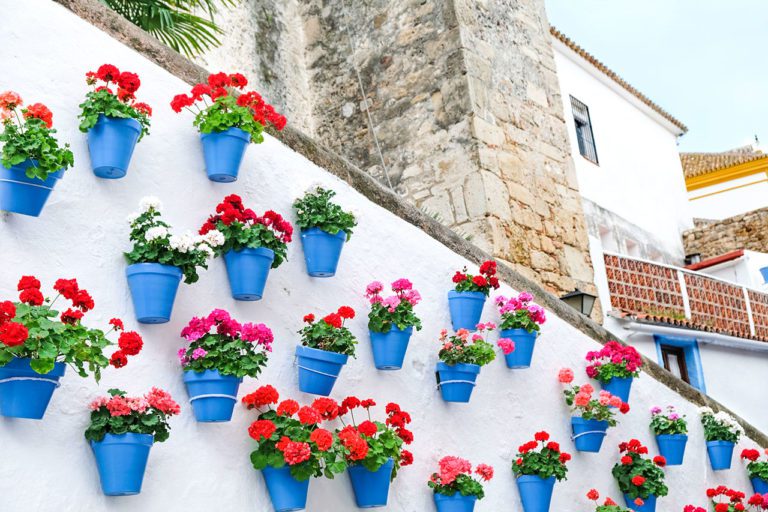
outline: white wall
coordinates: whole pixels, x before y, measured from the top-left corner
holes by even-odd
[[[745,213],[768,206],[768,175],[763,173],[749,176],[688,192],[691,212],[694,217],[699,218],[721,220],[733,216]]]
[[[0,89],[13,88],[28,101],[43,101],[52,108],[61,139],[71,141],[78,162],[59,185],[40,219],[10,215],[0,219],[0,298],[12,297],[20,274],[36,274],[48,287],[56,277],[75,277],[92,292],[98,306],[88,319],[89,325],[103,325],[111,316],[122,316],[145,337],[145,351],[122,371],[107,370],[101,385],[67,374],[42,422],[0,419],[0,509],[4,512],[159,511],[271,511],[263,480],[248,462],[252,444],[245,430],[254,416],[238,407],[231,424],[199,424],[194,421],[176,361],[180,330],[189,318],[217,307],[229,309],[237,319],[266,322],[276,333],[274,354],[258,382],[248,379],[241,388],[244,394],[267,382],[276,385],[283,395],[307,401],[313,397],[298,393],[293,354],[302,317],[308,311],[323,312],[348,302],[362,313],[351,324],[361,341],[357,359],[351,359],[335,389],[336,399],[352,393],[375,398],[380,404],[396,400],[413,413],[415,465],[404,469],[392,488],[388,510],[403,512],[432,511],[431,495],[425,484],[439,457],[451,453],[496,466],[498,476],[489,485],[479,511],[521,510],[509,466],[517,446],[544,428],[570,450],[568,414],[556,380],[557,369],[568,364],[582,372],[584,354],[599,345],[556,317],[545,326],[531,371],[509,371],[500,359],[483,370],[470,405],[445,404],[434,387],[438,331],[449,324],[446,298],[452,272],[466,261],[389,212],[368,202],[362,195],[270,137],[262,146],[249,148],[239,181],[230,185],[211,183],[203,172],[198,137],[187,115],[175,115],[167,105],[171,97],[188,86],[52,1],[30,0],[23,9],[12,9],[10,0],[1,0],[4,50],[0,55]],[[344,253],[338,277],[316,281],[307,277],[298,242],[290,246],[289,261],[271,275],[263,302],[237,303],[229,297],[223,261],[216,260],[195,286],[182,285],[170,324],[141,327],[133,321],[122,251],[128,248],[126,217],[144,194],[159,195],[165,203],[166,218],[178,229],[196,229],[223,195],[237,192],[259,211],[269,208],[289,214],[290,202],[315,181],[337,189],[340,203],[360,211],[360,226]],[[114,386],[139,394],[154,385],[168,389],[183,405],[182,415],[172,420],[171,440],[153,447],[141,496],[106,499],[100,492],[95,464],[83,436],[89,418],[88,401]],[[661,500],[661,510],[677,511],[690,502],[704,503],[704,490],[717,482],[748,490],[746,474],[736,462],[732,471],[715,475],[710,471],[694,406],[645,374],[632,390],[632,412],[610,431],[601,455],[575,454],[569,480],[557,485],[552,511],[589,509],[584,494],[591,486],[619,498],[610,471],[617,458],[616,444],[633,436],[650,443],[648,408],[674,402],[691,418],[691,435],[685,467],[666,470],[672,495]],[[144,84],[139,96],[155,107],[152,134],[138,146],[127,178],[117,181],[98,180],[90,171],[84,135],[77,132],[77,107],[84,93],[83,73],[105,62],[139,73]],[[372,278],[389,281],[404,275],[412,279],[426,299],[417,309],[425,328],[413,338],[403,371],[383,373],[374,370],[366,332],[364,287]],[[335,481],[312,481],[308,510],[351,512],[355,509],[349,483],[343,475]],[[497,318],[488,307],[485,319]]]
[[[744,255],[737,259],[701,269],[701,273],[750,287],[759,290],[764,290],[766,282],[760,271],[761,268],[768,267],[768,254],[754,251],[744,251]]]
[[[688,209],[683,175],[676,144],[676,135],[652,118],[626,97],[629,93],[615,91],[619,87],[590,64],[553,37],[557,71],[565,115],[581,195],[656,236],[664,245],[664,252],[684,256],[680,233],[693,225]],[[595,165],[579,153],[570,99],[571,95],[588,106],[593,130],[599,165]]]

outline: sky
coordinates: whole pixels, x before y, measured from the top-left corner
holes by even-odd
[[[680,151],[723,151],[753,142],[756,134],[764,151],[768,146],[768,0],[546,0],[549,22],[688,127],[690,131],[679,139]]]

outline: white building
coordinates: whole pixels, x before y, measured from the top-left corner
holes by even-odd
[[[768,368],[768,299],[759,270],[768,264],[768,255],[754,251],[737,251],[685,267],[681,232],[693,226],[692,206],[700,216],[717,218],[766,205],[768,180],[746,187],[729,186],[724,179],[760,181],[768,167],[768,156],[749,153],[685,156],[678,155],[677,138],[688,130],[684,125],[559,31],[552,29],[553,44],[566,120],[570,127],[572,153],[590,234],[590,248],[606,327],[649,357],[696,388],[725,403],[763,429],[768,427],[768,411],[754,406],[764,400],[762,387],[752,378],[734,377],[766,375]],[[709,199],[692,199],[692,193],[711,194]]]

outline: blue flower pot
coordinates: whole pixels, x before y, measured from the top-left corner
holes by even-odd
[[[110,496],[122,496],[140,494],[149,453],[153,443],[153,436],[149,434],[126,433],[118,435],[106,434],[103,440],[99,442],[90,442],[97,463],[103,494]]]
[[[481,368],[479,365],[471,364],[463,364],[449,365],[443,362],[438,362],[436,368],[438,384],[443,400],[449,402],[468,403],[475,385],[476,380]]]
[[[309,484],[310,480],[298,481],[290,474],[290,466],[286,465],[280,468],[266,467],[261,470],[275,512],[287,512],[291,511],[304,510],[306,506]]]
[[[487,297],[483,292],[458,292],[452,290],[448,292],[449,308],[453,330],[457,331],[462,328],[471,331],[476,331],[476,326],[480,321],[484,305]]]
[[[398,370],[402,368],[405,355],[413,330],[412,326],[402,330],[393,324],[389,332],[384,333],[369,331],[371,342],[375,367],[380,370]]]
[[[296,349],[296,353],[298,368],[299,388],[302,392],[324,396],[330,395],[337,378],[343,366],[348,361],[348,355],[298,345]]]
[[[88,132],[88,144],[92,168],[94,173],[97,177],[108,179],[119,179],[126,175],[135,146],[142,130],[141,125],[138,121],[132,118],[123,118],[109,117],[102,114],[95,125]]]
[[[343,246],[346,241],[346,231],[339,231],[336,235],[325,232],[321,229],[313,227],[302,231],[300,237],[303,249],[307,271],[310,276],[315,277],[331,277],[335,275]]]
[[[183,379],[186,385],[187,391],[191,401],[197,422],[225,422],[231,420],[233,409],[237,401],[238,388],[243,379],[230,375],[221,375],[218,370],[207,370],[203,372],[185,371]]]
[[[136,316],[139,323],[154,324],[165,323],[169,321],[171,316],[174,302],[179,284],[182,278],[182,272],[180,268],[173,266],[154,263],[140,263],[129,265],[126,269],[126,273]]]
[[[224,254],[224,258],[230,285],[232,297],[237,300],[248,301],[256,301],[262,298],[271,266],[274,260],[274,251],[261,247],[254,249],[248,248],[237,251],[231,250]]]
[[[499,337],[511,339],[515,344],[515,350],[509,354],[505,354],[505,360],[508,368],[513,369],[524,369],[530,367],[536,340],[538,336],[538,331],[530,332],[525,329],[507,329],[500,331]]]
[[[632,377],[621,378],[613,377],[609,381],[605,382],[600,381],[601,388],[622,399],[622,401],[628,403],[633,379]]]
[[[535,475],[521,475],[516,480],[524,512],[549,512],[555,480],[554,476],[544,479]]]
[[[750,479],[753,489],[754,493],[763,495],[768,494],[768,482],[760,478],[755,477]]]
[[[656,435],[656,439],[660,454],[665,458],[668,466],[677,465],[682,465],[688,436],[684,434],[672,434],[668,435]]]
[[[233,127],[226,130],[218,132],[205,133],[200,135],[203,149],[207,175],[210,180],[216,182],[233,182],[237,180],[238,172],[246,149],[250,141],[250,136],[246,131]]]
[[[586,420],[580,417],[571,417],[574,446],[578,451],[583,452],[597,453],[599,452],[609,426],[608,421],[601,421],[592,419]]]
[[[734,447],[734,443],[729,441],[707,441],[706,444],[710,462],[713,470],[717,471],[730,469]]]
[[[434,494],[434,501],[438,512],[473,512],[477,500],[476,496],[464,496],[457,492],[454,495],[450,496],[439,494]]]
[[[35,178],[26,177],[26,169],[37,164],[35,160],[28,160],[17,165],[7,168],[0,164],[0,210],[36,217],[40,215],[47,200],[56,184],[63,176],[63,169],[51,174],[45,181]]]
[[[42,419],[55,389],[59,386],[59,379],[65,374],[66,366],[63,362],[56,362],[52,371],[45,374],[39,374],[30,367],[31,358],[14,358],[4,366],[0,367],[0,415],[7,417],[34,419],[38,420]]]
[[[628,508],[636,512],[655,512],[656,508],[656,496],[650,494],[647,498],[643,499],[644,503],[642,506],[639,506],[634,503],[634,499],[629,496],[628,494],[624,494],[625,502]]]
[[[352,465],[348,467],[348,473],[352,486],[356,502],[358,508],[366,508],[383,507],[387,505],[388,495],[391,477],[394,466],[394,462],[391,457],[387,462],[380,467],[377,471],[371,471],[360,465]]]

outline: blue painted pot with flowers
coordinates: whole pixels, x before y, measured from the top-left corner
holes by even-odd
[[[443,329],[440,334],[441,349],[438,354],[439,360],[436,367],[436,378],[443,400],[449,402],[468,403],[481,368],[494,360],[496,356],[493,346],[484,339],[484,333],[495,328],[494,324],[477,324],[477,332],[471,333],[465,329],[461,329],[453,335],[449,335],[447,330]]]
[[[414,312],[414,308],[421,300],[421,296],[408,279],[400,278],[393,282],[391,286],[394,295],[387,297],[382,297],[383,284],[375,280],[366,287],[366,295],[371,305],[368,324],[375,366],[378,370],[398,370],[402,368],[409,341],[414,329],[421,330],[421,322]]]
[[[184,373],[184,381],[198,422],[219,422],[230,421],[237,398],[239,386],[244,377],[256,378],[266,365],[274,337],[272,331],[263,323],[238,323],[226,310],[215,309],[207,317],[194,317],[181,332],[181,336],[188,341],[189,345],[179,349],[178,354]]]
[[[699,409],[705,439],[709,458],[712,469],[716,471],[730,469],[732,461],[733,452],[735,445],[744,433],[743,427],[730,415],[723,411],[715,412],[710,408],[705,406]]]
[[[668,405],[664,411],[661,407],[655,406],[651,409],[652,418],[650,423],[650,427],[656,438],[660,454],[665,457],[667,465],[682,465],[688,438],[687,433],[687,422],[684,415],[677,413],[674,406]]]
[[[515,476],[522,506],[524,512],[549,512],[555,482],[566,479],[567,471],[567,462],[572,458],[569,453],[561,451],[560,446],[557,442],[550,441],[550,436],[546,431],[536,432],[533,440],[525,443],[518,448],[518,452],[512,463],[512,469]]]
[[[638,377],[642,364],[642,359],[638,351],[632,347],[620,343],[616,341],[608,341],[601,350],[588,352],[586,358],[588,365],[586,369],[588,376],[599,381],[603,389],[608,391],[613,395],[619,396],[623,402],[628,402],[633,378]]]
[[[665,483],[665,474],[663,469],[666,464],[665,458],[660,455],[650,458],[646,457],[649,451],[638,439],[632,439],[628,442],[619,443],[620,460],[614,465],[612,472],[620,490],[624,495],[626,505],[631,509],[638,512],[654,512],[656,508],[656,500],[668,494],[668,488]]]
[[[473,469],[470,461],[454,456],[445,456],[438,462],[439,470],[431,475],[427,485],[433,490],[433,497],[437,512],[473,512],[476,502],[483,499],[485,495],[482,483],[492,480],[494,473],[494,468],[486,464],[479,464]]]
[[[312,277],[331,277],[336,274],[343,246],[351,238],[353,228],[358,224],[354,215],[331,201],[336,192],[317,186],[307,191],[304,196],[295,200],[293,204],[297,217],[297,224],[301,231],[301,238],[307,272]]]
[[[536,340],[540,332],[540,326],[544,324],[546,320],[545,309],[533,302],[533,296],[527,292],[522,292],[518,296],[507,298],[499,295],[495,300],[502,320],[499,325],[500,333],[499,345],[504,353],[507,367],[511,369],[521,369],[530,368]],[[502,340],[510,340],[511,342],[502,342]]]
[[[453,277],[454,289],[448,292],[449,308],[453,330],[458,332],[461,328],[472,332],[480,322],[484,305],[491,289],[498,289],[500,285],[496,273],[496,261],[486,261],[480,267],[480,273],[476,275],[469,274],[465,266],[462,271],[457,271]]]
[[[740,458],[747,463],[746,469],[753,488],[754,493],[763,495],[768,494],[768,460],[764,459],[761,460],[761,455],[768,455],[768,449],[761,451],[754,449],[744,449],[741,453]]]

